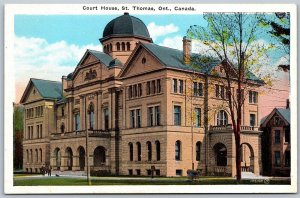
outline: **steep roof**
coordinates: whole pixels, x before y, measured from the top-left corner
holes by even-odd
[[[290,109],[278,108],[276,108],[277,110],[288,123],[290,124]]]
[[[58,99],[62,97],[62,84],[61,82],[46,80],[38,79],[34,79],[32,78],[31,80],[34,85],[40,94],[43,98]]]
[[[266,116],[265,117],[261,119],[261,126],[263,126],[264,127],[274,115],[275,113],[282,117],[289,125],[290,123],[290,109],[280,108],[274,108],[271,113]]]
[[[94,56],[101,62],[108,67],[109,67],[110,63],[113,59],[112,57],[107,54],[104,53],[99,51],[93,50],[88,49],[87,51],[91,53]]]

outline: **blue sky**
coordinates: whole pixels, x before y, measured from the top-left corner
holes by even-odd
[[[60,81],[62,75],[66,75],[74,70],[86,50],[86,49],[103,50],[99,40],[102,36],[103,30],[108,22],[120,15],[15,15],[14,28],[15,33],[14,48],[14,62],[16,70],[15,77],[16,79],[17,101],[30,78],[37,78]],[[148,28],[150,35],[155,43],[161,45],[173,48],[182,49],[182,37],[186,35],[186,32],[191,25],[198,25],[206,27],[206,22],[200,14],[195,15],[134,15],[143,21]],[[284,55],[277,52],[272,54],[271,64],[275,65],[279,63]],[[266,34],[259,38],[264,42],[269,42],[269,36]],[[270,63],[270,61],[264,60],[263,61]]]

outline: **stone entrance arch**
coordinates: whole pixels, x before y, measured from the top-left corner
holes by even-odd
[[[218,143],[216,144],[215,144],[213,148],[214,152],[215,160],[215,165],[218,166],[227,166],[227,150],[226,146],[222,143]]]
[[[250,172],[254,173],[254,151],[252,146],[248,143],[245,143],[245,142],[240,145],[241,149],[241,171],[244,172]]]
[[[66,156],[66,162],[68,163],[66,163],[68,170],[72,170],[73,164],[73,153],[71,148],[69,147],[67,147],[65,152]]]
[[[83,171],[85,167],[85,149],[81,146],[79,146],[77,150],[77,151],[79,158],[79,166],[81,171]]]
[[[105,148],[102,146],[98,146],[94,151],[94,165],[95,167],[100,166],[104,164],[105,164],[106,160],[106,155]]]

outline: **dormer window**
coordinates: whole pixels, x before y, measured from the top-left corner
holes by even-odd
[[[145,64],[146,62],[146,58],[144,58],[146,57],[142,58],[142,64]]]

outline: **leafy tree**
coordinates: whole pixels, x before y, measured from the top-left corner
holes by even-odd
[[[14,169],[18,169],[22,168],[23,158],[23,149],[22,145],[23,135],[23,107],[19,106],[14,104],[13,123],[14,137],[13,135],[14,140],[13,144],[14,152]]]
[[[258,41],[258,36],[261,29],[261,22],[264,16],[265,15],[254,13],[250,14],[242,13],[205,13],[204,18],[207,22],[207,27],[197,26],[195,25],[190,27],[187,32],[187,35],[190,39],[197,40],[203,45],[199,48],[203,50],[200,55],[194,55],[191,59],[191,65],[195,70],[199,69],[204,72],[206,78],[210,75],[218,77],[216,78],[219,82],[224,84],[224,87],[228,87],[227,91],[228,100],[225,100],[227,108],[228,107],[235,138],[235,145],[241,145],[240,139],[241,127],[242,111],[247,90],[249,84],[256,85],[258,81],[260,84],[264,83],[257,78],[255,80],[248,80],[256,77],[249,71],[255,70],[259,71],[260,62],[267,54],[268,50],[272,49],[273,46],[262,43]],[[236,146],[236,159],[237,181],[241,181],[241,157],[240,146]],[[222,72],[217,71],[212,68],[213,63],[217,61],[222,63]],[[237,87],[237,96],[235,97],[231,87]],[[204,120],[207,124],[207,112],[204,112]],[[269,76],[267,75],[266,77],[261,76],[265,81]],[[206,80],[206,91],[208,85]],[[206,94],[205,100],[208,99]],[[204,111],[208,111],[207,107]]]

